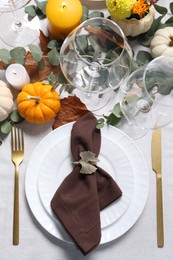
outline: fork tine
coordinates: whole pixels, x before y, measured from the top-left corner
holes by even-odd
[[[22,151],[23,149],[24,151],[24,139],[23,130],[20,128],[18,128],[18,150]]]
[[[24,137],[23,130],[21,128],[15,127],[13,125],[11,132],[11,145],[12,151],[14,150],[23,151],[24,149]]]
[[[21,150],[21,143],[20,132],[19,128],[17,128],[18,140],[18,150]]]
[[[21,131],[21,149],[24,150],[24,136],[22,128]]]
[[[11,133],[11,150],[13,151],[14,144],[13,137],[13,128],[12,126]]]
[[[14,129],[14,149],[17,150],[17,131],[15,126]]]

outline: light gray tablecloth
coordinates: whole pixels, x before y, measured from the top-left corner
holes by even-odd
[[[12,246],[13,212],[13,200],[14,178],[14,167],[11,161],[11,157],[10,136],[7,136],[0,147],[0,260],[35,260],[80,260],[84,259],[91,260],[157,260],[173,259],[173,169],[173,124],[162,129],[162,140],[163,150],[162,154],[163,162],[163,196],[164,214],[165,244],[163,248],[157,248],[156,209],[156,179],[151,167],[151,131],[142,138],[135,141],[142,153],[147,163],[150,184],[148,197],[146,205],[142,214],[135,225],[125,234],[121,237],[107,244],[99,246],[87,256],[83,256],[79,250],[77,250],[75,246],[68,244],[53,237],[46,231],[42,228],[33,215],[27,203],[25,193],[25,176],[28,163],[35,148],[42,139],[51,131],[52,122],[40,126],[34,125],[24,122],[22,125],[25,135],[25,158],[20,167],[20,246]],[[5,47],[1,41],[0,48]]]

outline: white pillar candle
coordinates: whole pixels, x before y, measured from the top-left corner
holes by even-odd
[[[12,64],[8,66],[5,73],[6,78],[10,85],[16,89],[21,90],[24,86],[30,82],[30,78],[24,66],[20,64]]]

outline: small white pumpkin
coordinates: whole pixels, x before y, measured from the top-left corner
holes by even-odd
[[[116,18],[112,16],[111,15],[111,20],[112,20],[119,25],[123,32],[124,32],[125,36],[130,36],[134,37],[143,33],[147,32],[150,28],[154,20],[154,7],[152,6],[151,5],[149,13],[143,18],[139,20],[134,18],[130,19],[123,19],[121,20]]]
[[[10,90],[7,86],[5,82],[1,80],[0,81],[0,122],[6,119],[11,112],[12,112],[14,104],[13,97],[13,96]]]
[[[161,29],[160,29],[156,31],[152,40],[150,44],[150,48],[152,57],[155,58],[161,56],[173,56],[173,27],[166,27]]]

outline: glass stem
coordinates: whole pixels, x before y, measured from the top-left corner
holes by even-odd
[[[14,0],[9,0],[10,7],[13,13],[14,19],[14,29],[16,30],[20,30],[21,26],[22,26],[22,22],[18,19],[16,13],[16,9]]]

